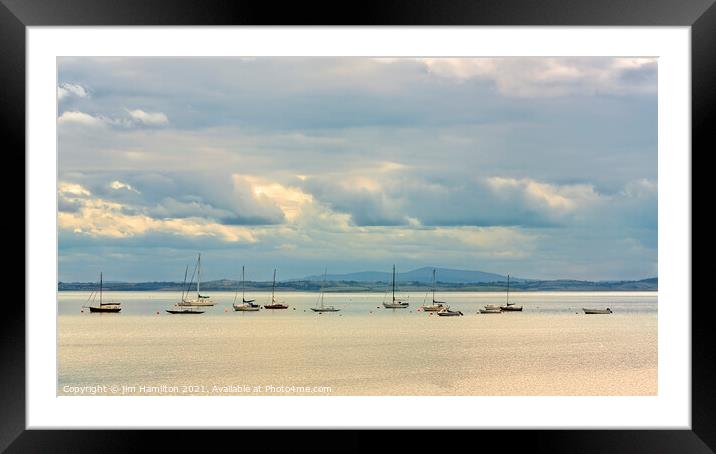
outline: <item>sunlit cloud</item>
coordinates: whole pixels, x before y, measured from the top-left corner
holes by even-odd
[[[126,190],[132,192],[139,193],[137,194],[141,193],[130,185],[117,180],[115,180],[110,183],[110,187],[115,190]]]
[[[498,195],[518,195],[547,209],[560,213],[571,212],[581,208],[588,208],[602,199],[592,185],[585,184],[565,185],[558,185],[535,181],[531,179],[520,179],[497,177],[492,177],[487,180],[489,184]]]
[[[58,191],[60,195],[83,196],[89,196],[92,194],[85,188],[80,184],[65,182],[60,181],[58,185]]]
[[[61,101],[67,98],[72,96],[80,98],[85,98],[89,97],[89,93],[87,89],[81,85],[77,84],[67,83],[61,83],[57,88],[57,98]]]
[[[127,111],[131,118],[136,121],[143,124],[148,125],[165,125],[169,123],[167,116],[161,112],[146,112],[140,109],[136,109],[134,110],[129,110]]]
[[[298,188],[285,186],[279,183],[269,181],[260,177],[252,176],[248,176],[234,175],[235,180],[239,182],[244,181],[250,185],[254,195],[258,199],[267,198],[279,206],[288,220],[291,221],[300,215],[304,206],[313,202],[313,197],[309,194],[304,193]]]
[[[155,219],[143,214],[126,214],[124,205],[99,199],[86,199],[81,202],[81,208],[75,212],[59,212],[58,217],[59,229],[72,231],[77,234],[93,237],[125,238],[145,235],[152,232],[166,232],[180,236],[193,237],[214,237],[230,243],[243,242],[251,243],[256,241],[251,231],[243,227],[222,225],[199,218],[173,219]]]
[[[78,111],[66,111],[61,114],[58,118],[58,124],[62,125],[69,124],[75,124],[87,126],[102,126],[106,124],[106,120],[100,117],[96,117],[86,113]]]

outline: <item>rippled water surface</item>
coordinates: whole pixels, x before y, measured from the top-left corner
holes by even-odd
[[[289,309],[246,313],[232,311],[233,293],[210,293],[217,304],[199,315],[172,315],[165,312],[180,296],[171,292],[105,292],[105,297],[122,302],[121,314],[90,314],[85,308],[87,293],[60,292],[58,307],[58,394],[63,395],[223,395],[234,394],[329,395],[652,395],[657,393],[657,296],[655,292],[593,292],[511,293],[510,300],[525,307],[523,313],[477,314],[483,304],[504,304],[504,293],[442,293],[438,297],[466,315],[462,317],[440,317],[417,310],[424,300],[425,293],[409,293],[409,309],[380,309],[384,294],[326,294],[324,302],[342,308],[338,313],[315,314],[309,309],[316,304],[317,294],[294,292],[276,295],[290,305]],[[612,308],[612,315],[583,315],[583,308]],[[265,304],[271,295],[256,293],[257,302]]]

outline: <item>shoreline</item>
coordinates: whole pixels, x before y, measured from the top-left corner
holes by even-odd
[[[639,288],[621,289],[606,288],[602,289],[570,288],[549,288],[527,289],[516,289],[510,288],[510,293],[631,293],[638,293],[643,292],[658,293],[658,289]],[[451,288],[437,288],[435,292],[446,293],[502,293],[506,290],[498,287],[492,288],[479,288],[468,287],[459,289]],[[182,292],[181,288],[134,289],[130,288],[105,288],[104,292],[156,292],[169,293]],[[337,289],[323,288],[324,293],[385,293],[385,288],[355,288]],[[320,287],[315,288],[285,288],[277,287],[275,292],[288,293],[317,293],[321,291]],[[430,287],[413,287],[407,286],[399,288],[401,293],[410,292],[421,292],[430,291]],[[92,291],[92,288],[57,289],[57,293],[85,292]],[[236,289],[226,288],[206,288],[202,287],[202,291],[211,292],[225,292],[234,293]],[[246,287],[246,293],[271,293],[271,289],[261,288],[252,288]],[[190,289],[194,293],[197,289]]]

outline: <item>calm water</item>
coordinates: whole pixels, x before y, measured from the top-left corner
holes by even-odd
[[[88,293],[60,292],[58,308],[59,356],[58,395],[174,395],[280,394],[285,395],[646,395],[657,393],[657,292],[597,292],[512,293],[510,300],[525,307],[522,313],[476,314],[484,304],[504,303],[505,293],[441,293],[438,297],[466,315],[462,317],[440,317],[415,310],[424,302],[425,293],[401,293],[410,297],[409,309],[382,309],[383,294],[326,294],[324,302],[342,308],[338,313],[315,314],[309,309],[316,304],[317,294],[295,292],[276,294],[291,306],[286,310],[245,313],[232,311],[233,293],[211,292],[216,305],[200,315],[171,315],[163,312],[180,297],[175,292],[104,292],[107,297],[122,302],[121,314],[91,314],[82,308]],[[581,307],[612,308],[613,315],[583,315]],[[266,304],[270,294],[253,293],[258,303]]]

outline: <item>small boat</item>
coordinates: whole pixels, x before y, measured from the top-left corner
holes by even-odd
[[[183,306],[175,305],[170,309],[166,309],[166,312],[173,314],[201,314],[206,311],[200,309],[193,306]]]
[[[91,298],[93,305],[88,306],[91,313],[117,313],[121,311],[121,303],[115,301],[105,302],[103,299],[103,281],[102,272],[100,273],[99,290],[99,305],[94,304],[97,295],[96,290],[91,293],[88,302]]]
[[[464,314],[460,311],[454,311],[449,309],[449,306],[445,307],[439,311],[437,313],[438,316],[463,316]]]
[[[255,299],[247,300],[245,298],[245,280],[244,278],[245,274],[244,266],[242,266],[242,304],[236,304],[237,293],[235,294],[234,301],[232,305],[235,311],[249,312],[260,311],[260,305],[255,303]]]
[[[321,288],[319,297],[317,303],[317,307],[309,308],[314,312],[322,313],[325,312],[336,312],[340,311],[340,308],[336,308],[332,305],[328,306],[324,305],[324,287],[325,287],[327,268],[324,272],[324,279]]]
[[[392,301],[390,302],[383,301],[382,305],[386,308],[390,308],[394,309],[401,308],[407,308],[410,304],[407,302],[401,300],[403,299],[396,299],[395,294],[395,265],[393,265],[393,269],[392,292]]]
[[[522,307],[520,304],[519,306],[515,305],[515,303],[509,301],[509,289],[510,277],[508,274],[507,279],[507,291],[506,304],[502,306],[500,306],[500,309],[504,312],[518,311],[522,311]]]
[[[263,306],[266,309],[286,309],[290,306],[281,301],[276,301],[275,296],[276,269],[274,269],[272,290],[271,303]]]
[[[479,310],[479,312],[483,314],[487,314],[502,313],[500,306],[492,304],[489,304],[484,306],[484,308]]]
[[[432,295],[432,304],[424,304],[420,307],[423,311],[428,312],[436,312],[440,311],[449,307],[445,302],[437,301],[435,299],[435,288],[436,282],[435,275],[437,270],[433,269]]]
[[[188,265],[185,270],[185,276],[184,281],[182,285],[182,293],[180,302],[176,303],[169,309],[165,309],[167,313],[174,314],[201,314],[205,312],[205,311],[193,305],[181,304],[186,302],[185,297],[186,293],[191,285],[191,281],[185,288],[188,271]]]
[[[610,308],[602,309],[593,309],[583,308],[584,313],[587,314],[611,314],[613,313],[611,309]]]
[[[200,291],[201,275],[201,254],[199,253],[196,267],[195,271],[197,272],[197,295],[196,299],[192,300],[186,300],[183,298],[181,302],[177,303],[180,306],[213,306],[216,304],[210,300],[210,297],[205,295],[201,295]],[[192,278],[193,281],[193,275]]]

